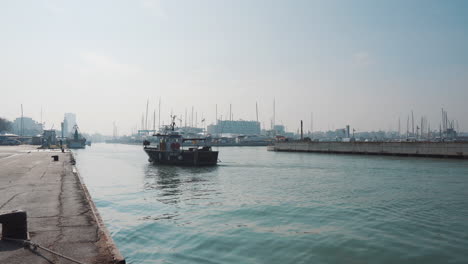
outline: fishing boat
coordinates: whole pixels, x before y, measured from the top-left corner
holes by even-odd
[[[218,151],[213,151],[211,146],[209,146],[206,138],[184,138],[179,132],[175,131],[175,115],[169,128],[163,133],[154,134],[156,147],[151,146],[151,142],[147,140],[143,141],[144,150],[149,157],[149,162],[156,164],[162,164],[186,166],[209,166],[216,165],[218,160]],[[184,148],[184,142],[191,142],[190,146]]]
[[[76,124],[73,128],[74,130],[73,137],[67,139],[67,144],[68,148],[73,149],[82,149],[86,147],[86,138],[83,137],[78,131],[78,127]]]

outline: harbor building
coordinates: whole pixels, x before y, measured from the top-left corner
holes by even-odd
[[[29,117],[17,117],[13,122],[13,132],[18,135],[23,136],[34,136],[42,133],[43,128],[41,124],[38,122]]]
[[[261,131],[260,128],[260,122],[254,121],[248,121],[240,120],[236,121],[224,120],[218,120],[217,125],[209,125],[207,129],[209,134],[226,134],[231,133],[229,134],[250,135],[259,135]]]
[[[275,135],[284,135],[286,133],[285,128],[285,126],[283,125],[274,125],[274,129]]]

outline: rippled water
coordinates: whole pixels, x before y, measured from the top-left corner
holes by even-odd
[[[456,160],[300,153],[283,153],[269,152],[263,147],[231,147],[219,148],[221,162],[219,166],[208,168],[189,168],[151,165],[140,146],[104,144],[95,144],[91,148],[76,151],[77,166],[94,199],[97,206],[117,245],[129,263],[468,263],[468,161]]]

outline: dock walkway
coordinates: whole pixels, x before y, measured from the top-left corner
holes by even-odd
[[[30,146],[0,146],[0,212],[16,210],[23,210],[27,212],[28,228],[31,241],[40,245],[84,263],[125,263],[102,224],[99,216],[95,212],[94,204],[88,197],[87,190],[81,182],[77,173],[73,171],[72,156],[70,152],[66,153],[37,150]],[[38,263],[73,263],[38,248],[37,254],[30,250],[24,249],[16,243],[8,241],[0,241],[0,263]],[[53,161],[51,155],[59,155],[59,161]]]

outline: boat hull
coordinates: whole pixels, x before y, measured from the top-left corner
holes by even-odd
[[[147,147],[143,148],[149,157],[149,161],[155,164],[166,164],[170,165],[191,166],[212,166],[217,164],[218,158],[218,151],[191,150],[183,150],[176,152],[166,151],[162,151],[156,148]]]
[[[67,143],[69,149],[84,149],[86,146],[84,142],[82,141],[69,141],[68,144]]]

